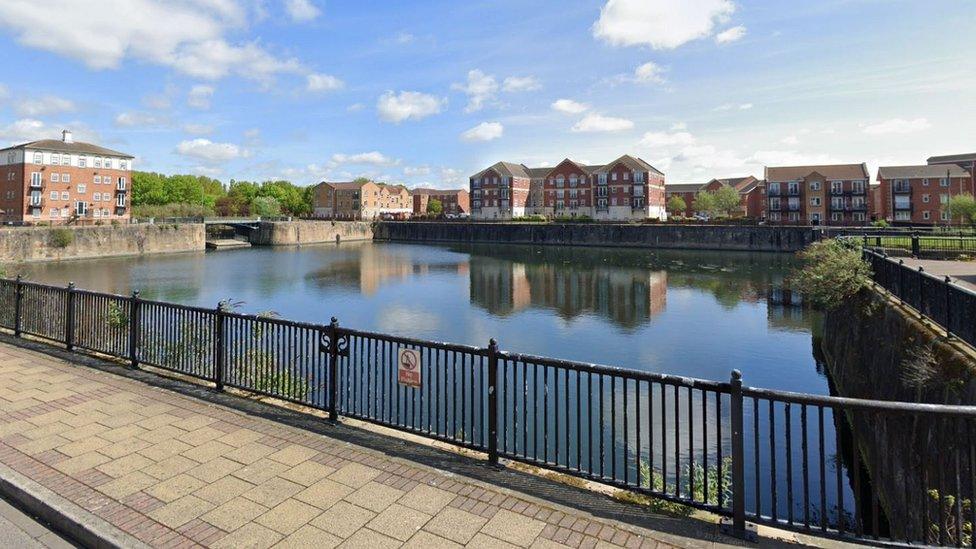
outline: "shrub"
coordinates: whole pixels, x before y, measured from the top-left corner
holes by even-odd
[[[254,198],[251,204],[251,214],[262,217],[276,216],[281,215],[281,207],[279,203],[275,198],[271,197],[258,196]]]
[[[872,221],[871,226],[878,228],[885,228],[889,227],[889,225],[887,221],[883,219],[878,219],[880,220]]]
[[[73,242],[74,238],[74,233],[71,229],[63,228],[57,228],[51,230],[49,234],[49,245],[55,248],[65,248]]]
[[[172,204],[154,205],[143,205],[133,206],[132,212],[132,216],[138,218],[164,218],[175,217],[179,218],[192,217],[204,217],[214,215],[214,210],[204,205],[185,203],[170,203]]]
[[[869,285],[871,277],[871,269],[869,264],[863,260],[859,249],[835,239],[813,243],[798,255],[802,265],[791,274],[789,281],[793,288],[800,291],[813,305],[827,309],[833,309]]]

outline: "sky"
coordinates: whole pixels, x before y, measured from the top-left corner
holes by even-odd
[[[137,169],[247,180],[287,179],[301,185],[366,176],[391,183],[445,188],[466,186],[468,176],[500,160],[547,167],[567,158],[586,163],[606,163],[625,153],[641,157],[665,173],[669,183],[704,182],[714,177],[761,176],[764,165],[866,162],[874,174],[878,165],[923,164],[928,156],[976,151],[976,4],[971,0],[466,0],[85,0],[1,0],[0,45],[5,53],[0,85],[0,144],[59,137],[62,128],[71,128],[76,138],[133,154]]]

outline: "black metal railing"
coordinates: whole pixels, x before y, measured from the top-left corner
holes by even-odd
[[[944,257],[976,254],[976,236],[972,232],[931,230],[927,231],[865,228],[861,229],[849,228],[831,228],[824,234],[854,241],[864,247],[891,254],[900,254],[918,257]]]
[[[941,327],[951,336],[955,336],[972,346],[976,347],[976,292],[952,282],[950,277],[938,277],[924,271],[922,267],[914,269],[904,264],[904,260],[897,260],[889,257],[885,254],[865,247],[862,252],[864,258],[871,266],[874,281],[893,295]]]
[[[26,282],[0,278],[0,328],[114,357],[134,367],[146,365],[205,380],[219,390],[230,387],[326,411],[332,419],[345,416],[486,453],[491,462],[508,459],[717,513],[727,519],[730,532],[747,538],[747,521],[830,537],[951,545],[973,545],[976,484],[976,407],[901,403],[801,394],[746,387],[737,371],[724,383],[503,351],[493,339],[486,348],[399,337],[341,327],[336,319],[326,325],[290,321],[269,315],[243,315],[224,302],[211,309],[142,299],[138,293],[124,296]],[[963,327],[974,325],[972,300],[935,312],[923,299],[922,309],[937,318],[947,313],[947,326],[962,337]],[[416,351],[414,382],[402,384],[403,354]],[[892,287],[903,293],[919,280],[905,278]],[[937,294],[923,281],[926,299],[938,303]],[[875,268],[892,283],[895,271]],[[942,295],[946,304],[961,298]]]

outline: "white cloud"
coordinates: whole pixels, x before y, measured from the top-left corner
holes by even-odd
[[[218,167],[208,166],[195,166],[191,168],[191,171],[199,175],[202,175],[210,177],[214,177],[218,176],[222,173],[222,169]]]
[[[571,128],[573,132],[616,132],[628,130],[634,128],[634,123],[630,120],[622,118],[610,117],[597,114],[588,114]]]
[[[635,81],[646,83],[661,83],[665,82],[663,75],[665,69],[653,62],[647,62],[637,67],[634,74]]]
[[[293,21],[300,22],[304,22],[313,20],[319,16],[321,12],[319,8],[310,0],[286,0],[285,5],[286,11]]]
[[[440,113],[446,103],[444,99],[424,93],[412,91],[402,91],[397,94],[392,91],[387,91],[377,100],[377,109],[381,119],[388,122],[398,123],[407,120],[419,120],[432,115]]]
[[[365,109],[365,104],[361,103],[356,103],[349,105],[346,110],[349,112],[359,112]]]
[[[551,108],[557,111],[569,114],[579,114],[585,112],[590,108],[589,105],[568,99],[559,99],[551,104]]]
[[[10,123],[5,126],[0,126],[0,141],[6,141],[19,143],[43,139],[60,139],[62,129],[72,129],[76,141],[97,142],[103,141],[99,135],[85,126],[75,123],[68,126],[48,125],[38,119],[24,118]]]
[[[182,128],[184,132],[195,135],[206,135],[211,133],[215,130],[212,126],[204,124],[188,123],[184,124]]]
[[[334,164],[363,164],[381,166],[393,165],[399,162],[377,151],[372,151],[355,154],[347,154],[337,153],[332,155],[331,159]]]
[[[124,112],[117,115],[114,121],[116,126],[125,127],[144,127],[164,125],[168,122],[167,118],[160,115],[136,111]]]
[[[214,142],[204,138],[197,138],[190,140],[185,140],[179,143],[176,149],[178,154],[214,163],[224,162],[235,159],[248,156],[248,152],[235,144]]]
[[[187,104],[191,107],[199,109],[208,109],[213,95],[215,91],[214,87],[207,85],[194,85],[188,93],[187,100]]]
[[[638,144],[645,147],[663,147],[677,145],[690,145],[696,142],[696,138],[690,133],[686,131],[676,131],[671,133],[665,132],[646,132]]]
[[[511,76],[504,79],[502,86],[502,90],[506,92],[511,92],[532,91],[540,89],[542,87],[538,79],[533,76],[518,77],[514,76]]]
[[[452,168],[442,167],[440,170],[440,176],[443,183],[448,184],[456,184],[466,180],[466,177],[460,170]]]
[[[451,88],[465,93],[469,100],[464,112],[474,112],[483,108],[485,103],[493,99],[499,88],[497,81],[493,75],[489,75],[478,69],[468,71],[467,83],[458,83],[452,84]]]
[[[746,35],[746,28],[743,26],[735,26],[719,33],[715,37],[715,42],[718,44],[725,44],[737,41]]]
[[[734,104],[730,103],[726,103],[714,108],[713,110],[718,112],[734,110],[734,109],[743,110],[747,110],[752,109],[754,105],[751,103]]]
[[[408,32],[400,31],[394,38],[394,42],[398,44],[407,44],[412,42],[417,38],[412,34]]]
[[[656,49],[673,49],[693,40],[709,36],[717,23],[726,22],[736,8],[732,0],[608,0],[601,10],[600,16],[593,26],[593,35],[615,46],[635,46],[646,45]]]
[[[482,123],[466,131],[461,134],[461,140],[469,142],[477,142],[490,141],[502,137],[504,130],[503,124],[496,122],[482,122]]]
[[[862,132],[869,135],[882,135],[907,134],[925,130],[931,127],[930,122],[925,118],[917,118],[909,120],[900,118],[895,118],[868,125],[862,125]]]
[[[307,75],[307,91],[320,92],[332,91],[340,89],[344,86],[344,82],[338,78],[332,75],[317,73],[314,73]]]
[[[29,117],[43,116],[57,113],[74,111],[76,108],[75,104],[70,100],[50,95],[40,97],[23,99],[15,104],[15,109],[18,114],[22,116]]]
[[[405,176],[425,176],[431,174],[431,168],[428,166],[419,166],[415,167],[411,166],[407,166],[402,169]]]
[[[255,3],[230,0],[89,0],[82,2],[71,0],[50,0],[41,11],[33,0],[6,0],[0,3],[0,22],[20,44],[75,59],[94,69],[118,69],[124,60],[129,59],[161,65],[198,78],[216,79],[231,74],[264,82],[281,73],[300,73],[308,71],[294,58],[280,58],[255,42],[230,43],[225,36],[246,27]]]

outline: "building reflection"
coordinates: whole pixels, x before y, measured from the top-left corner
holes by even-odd
[[[567,320],[586,314],[597,314],[622,327],[630,329],[645,324],[666,308],[667,284],[667,272],[646,269],[631,269],[611,266],[599,267],[579,263],[567,264],[542,261],[529,263],[495,257],[472,255],[469,277],[471,302],[496,316],[505,316],[530,307],[550,310]]]
[[[375,246],[355,246],[340,249],[334,258],[319,268],[306,274],[306,278],[316,285],[322,287],[337,286],[356,291],[363,295],[369,296],[374,294],[384,285],[404,279],[408,277],[435,274],[440,272],[464,275],[469,269],[468,263],[454,258],[439,262],[432,262],[429,257],[419,258],[408,252],[392,253],[387,249]]]

